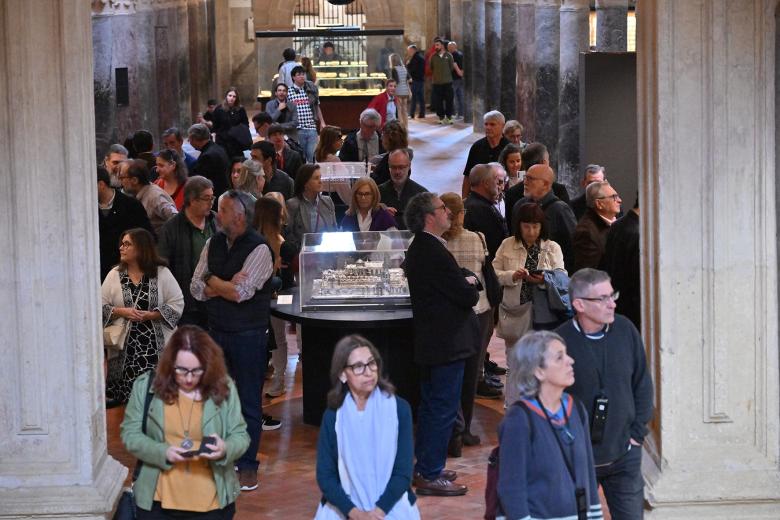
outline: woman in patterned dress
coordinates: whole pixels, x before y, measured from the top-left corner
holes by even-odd
[[[180,287],[166,265],[166,261],[157,255],[152,235],[147,230],[136,228],[127,231],[122,237],[119,247],[120,253],[120,263],[107,274],[102,286],[102,309],[104,326],[119,317],[128,320],[130,327],[121,350],[112,357],[109,353],[106,399],[108,403],[119,405],[127,403],[135,378],[156,367],[160,353],[174,330],[183,310],[184,302]]]

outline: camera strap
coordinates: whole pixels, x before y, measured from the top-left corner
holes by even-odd
[[[585,347],[596,371],[599,382],[599,392],[601,396],[606,396],[604,382],[604,374],[606,373],[607,361],[607,351],[605,347],[603,350],[602,362],[600,367],[597,359],[590,346],[586,345]],[[585,333],[575,317],[573,323],[575,327],[585,339],[592,341],[598,341],[604,338],[594,338]],[[608,331],[609,325],[607,325],[604,331],[604,335]]]

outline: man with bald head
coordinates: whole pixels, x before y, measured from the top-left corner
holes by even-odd
[[[569,273],[573,273],[574,261],[572,243],[572,235],[577,223],[570,206],[556,197],[552,190],[555,175],[552,169],[546,164],[536,164],[527,170],[524,181],[524,197],[515,204],[512,213],[516,215],[516,212],[523,203],[534,202],[539,204],[545,215],[545,223],[549,238],[557,243],[562,249],[565,267]],[[512,232],[514,234],[517,222],[511,222]]]

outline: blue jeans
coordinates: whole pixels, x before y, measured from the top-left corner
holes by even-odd
[[[216,331],[212,329],[209,333],[216,343],[222,348],[229,373],[236,385],[242,409],[242,414],[247,425],[247,432],[250,437],[250,443],[246,451],[236,462],[239,469],[257,470],[259,464],[257,458],[262,427],[262,408],[261,393],[264,380],[267,361],[267,329],[260,329],[234,333]]]
[[[641,471],[642,447],[632,446],[630,450],[625,453],[622,457],[608,465],[595,468],[598,482],[603,488],[604,494],[613,520],[641,520],[643,516],[643,494],[644,484]]]
[[[416,462],[415,470],[428,480],[437,478],[445,467],[448,444],[459,408],[464,373],[465,359],[450,363],[425,367],[421,380],[421,395],[418,411],[416,444],[415,448]]]
[[[419,116],[424,118],[425,114],[424,81],[414,81],[413,79],[411,86],[411,105],[409,112],[410,117],[414,117],[416,108],[419,104]]]
[[[314,153],[318,139],[318,137],[316,129],[304,129],[298,128],[298,140],[305,153],[304,160],[309,163],[314,163]]]
[[[464,117],[464,86],[463,79],[453,79],[452,86],[453,90],[454,102],[454,113]]]

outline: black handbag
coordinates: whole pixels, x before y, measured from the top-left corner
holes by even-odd
[[[491,306],[494,307],[501,303],[503,296],[503,291],[491,262],[488,259],[487,254],[482,266],[482,272],[487,298]],[[483,236],[481,233],[477,233],[481,240],[485,251],[487,251],[487,247]]]
[[[112,520],[135,520],[137,517],[137,508],[132,489],[127,489],[122,494],[119,501],[114,515]],[[154,378],[154,372],[149,374],[148,386],[146,390],[142,423],[142,431],[145,435],[149,408],[154,394],[150,392]],[[134,469],[133,474],[132,481],[135,482],[139,476],[142,465],[142,461],[138,460]]]

